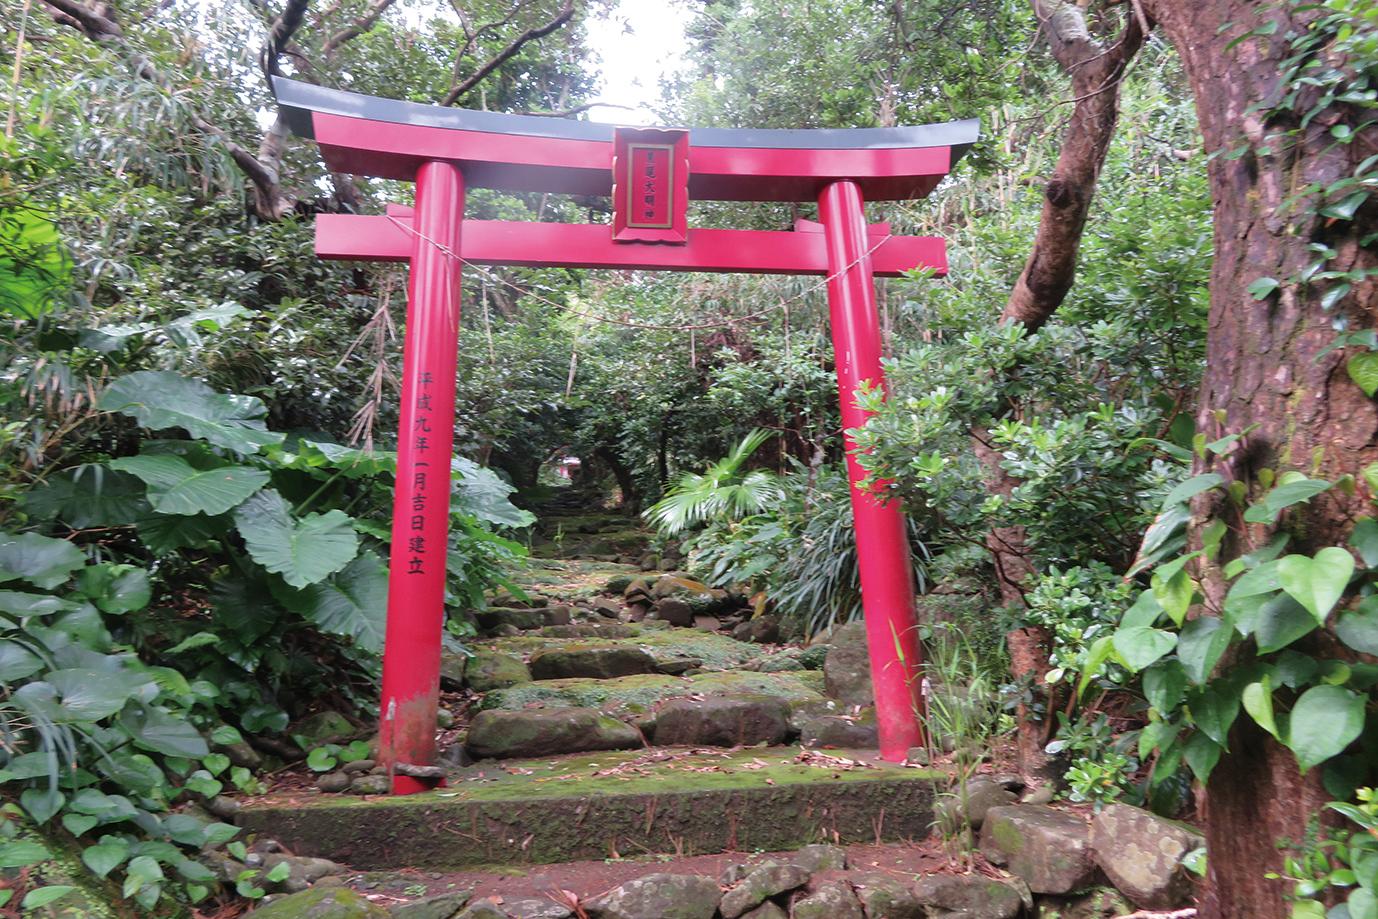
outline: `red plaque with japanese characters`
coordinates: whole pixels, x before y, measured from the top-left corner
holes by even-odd
[[[621,242],[684,244],[687,240],[688,168],[688,131],[680,130],[618,128],[615,134],[613,167],[614,241]]]

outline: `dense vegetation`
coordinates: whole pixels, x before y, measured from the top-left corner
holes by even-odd
[[[982,142],[927,201],[869,208],[870,219],[949,240],[951,274],[880,283],[890,394],[857,393],[877,415],[858,435],[867,469],[906,502],[925,639],[951,659],[945,635],[963,634],[963,679],[991,681],[1005,712],[981,730],[1018,729],[1027,770],[1058,781],[1078,800],[1132,799],[1173,815],[1191,812],[1194,791],[1214,795],[1212,846],[1240,831],[1252,803],[1285,797],[1245,855],[1222,846],[1211,888],[1264,917],[1286,899],[1295,915],[1378,916],[1372,704],[1378,654],[1374,293],[1378,167],[1378,13],[1357,0],[1259,5],[1188,54],[1180,51],[1194,29],[1166,4],[1093,5],[1063,34],[1070,5],[989,0],[902,3],[713,0],[693,11],[686,68],[667,83],[662,120],[697,125],[840,127],[981,118]],[[325,264],[310,251],[314,213],[379,210],[410,187],[324,172],[311,143],[284,138],[263,69],[359,92],[491,110],[580,115],[595,86],[585,22],[610,12],[599,2],[428,3],[230,4],[38,0],[0,24],[15,60],[0,178],[0,752],[6,800],[0,867],[26,867],[75,842],[88,869],[149,913],[230,895],[195,857],[201,846],[231,844],[236,829],[184,805],[259,787],[255,767],[305,757],[302,722],[324,707],[373,720],[385,599],[404,275],[389,266]],[[448,588],[450,641],[471,633],[468,615],[520,565],[553,458],[578,455],[589,493],[645,517],[709,584],[739,586],[805,640],[861,613],[826,304],[820,280],[478,268],[465,275]],[[607,219],[606,201],[472,191],[471,216],[546,221]],[[814,206],[693,204],[694,225],[786,228]],[[1063,53],[1079,41],[1118,68],[1089,95]],[[1220,73],[1248,58],[1231,112],[1210,108]],[[1071,187],[1085,226],[1049,204],[1052,186]],[[1071,290],[1039,278],[1058,257],[1060,231]],[[1074,149],[1100,117],[1104,149]],[[34,886],[31,905],[67,891]]]

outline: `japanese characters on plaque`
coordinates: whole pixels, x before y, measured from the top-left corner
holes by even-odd
[[[613,237],[616,242],[682,244],[687,242],[687,218],[689,157],[688,132],[684,130],[617,128],[614,137],[613,182]]]
[[[444,460],[441,471],[432,473],[430,459],[433,409],[431,389],[434,381],[431,372],[422,372],[412,414],[414,456],[412,478],[408,492],[410,509],[407,540],[407,574],[425,574],[429,551],[426,539],[426,509],[431,496],[430,479],[434,476],[440,476],[440,481],[448,485],[448,455]]]

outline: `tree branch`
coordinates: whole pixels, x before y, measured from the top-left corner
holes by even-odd
[[[375,0],[367,13],[343,29],[330,36],[322,47],[322,55],[328,59],[344,44],[371,30],[377,22],[382,13],[394,4],[397,0]]]
[[[563,26],[574,16],[574,0],[566,0],[559,12],[549,21],[542,25],[528,29],[516,37],[503,49],[486,62],[467,78],[453,85],[438,104],[445,106],[453,105],[457,100],[505,62],[514,56],[528,43],[546,36]],[[472,36],[466,46],[474,44]]]
[[[1030,256],[1001,314],[1000,322],[1020,322],[1033,332],[1045,324],[1065,298],[1073,283],[1079,248],[1095,186],[1117,123],[1120,82],[1126,68],[1146,38],[1139,16],[1129,16],[1117,42],[1107,48],[1094,40],[1087,28],[1083,8],[1063,0],[1034,0],[1034,11],[1049,42],[1052,56],[1071,77],[1075,104],[1054,172],[1045,189],[1043,210]]]

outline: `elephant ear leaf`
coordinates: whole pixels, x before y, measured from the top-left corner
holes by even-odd
[[[266,405],[256,397],[218,392],[202,382],[164,371],[140,371],[117,378],[104,392],[97,403],[98,408],[128,415],[150,430],[182,429],[192,436],[241,454],[253,454],[265,446],[283,443],[285,435],[266,430]]]
[[[244,502],[235,512],[235,521],[251,557],[269,571],[281,575],[290,586],[300,589],[316,583],[345,567],[358,553],[358,538],[353,527],[353,518],[337,509],[324,514],[311,514],[299,519],[293,517],[285,501],[276,490],[266,488]]]

